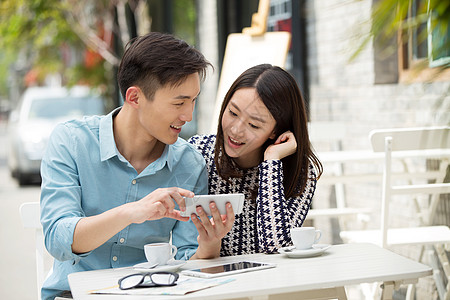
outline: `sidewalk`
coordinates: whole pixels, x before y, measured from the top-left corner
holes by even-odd
[[[0,232],[0,299],[34,300],[37,298],[36,283],[35,252],[35,242],[33,229],[23,229],[19,213],[19,207],[23,202],[32,201],[39,201],[40,190],[39,186],[33,186],[25,188],[19,188],[17,183],[11,178],[6,163],[7,148],[6,145],[6,122],[1,119],[0,124]]]

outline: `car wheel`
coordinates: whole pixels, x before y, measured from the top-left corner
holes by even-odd
[[[17,179],[20,186],[24,186],[29,184],[30,182],[30,177],[26,174],[18,172],[17,175]]]

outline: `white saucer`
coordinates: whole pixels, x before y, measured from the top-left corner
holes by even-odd
[[[293,246],[285,247],[278,249],[278,252],[287,256],[291,258],[302,258],[318,256],[325,252],[325,251],[331,247],[331,245],[327,244],[315,244],[309,249],[299,250],[297,249]]]
[[[136,270],[148,272],[153,272],[164,271],[173,272],[177,270],[187,262],[183,260],[172,260],[167,263],[167,264],[154,267],[152,266],[155,265],[148,262],[140,263],[133,266],[133,269]]]

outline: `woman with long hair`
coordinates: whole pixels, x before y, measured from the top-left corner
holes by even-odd
[[[316,183],[322,172],[322,165],[314,153],[308,136],[307,117],[304,100],[294,78],[286,71],[278,67],[267,64],[261,64],[248,69],[237,78],[230,88],[224,99],[220,113],[217,135],[196,135],[188,140],[203,154],[207,164],[210,194],[245,193],[244,211],[237,215],[231,231],[222,239],[220,256],[254,253],[274,253],[278,249],[292,244],[290,236],[290,228],[302,226],[308,212],[316,187]]]

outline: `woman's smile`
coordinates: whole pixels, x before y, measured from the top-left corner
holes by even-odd
[[[238,148],[246,143],[240,142],[240,141],[233,138],[229,136],[228,139],[230,146],[234,148]]]

